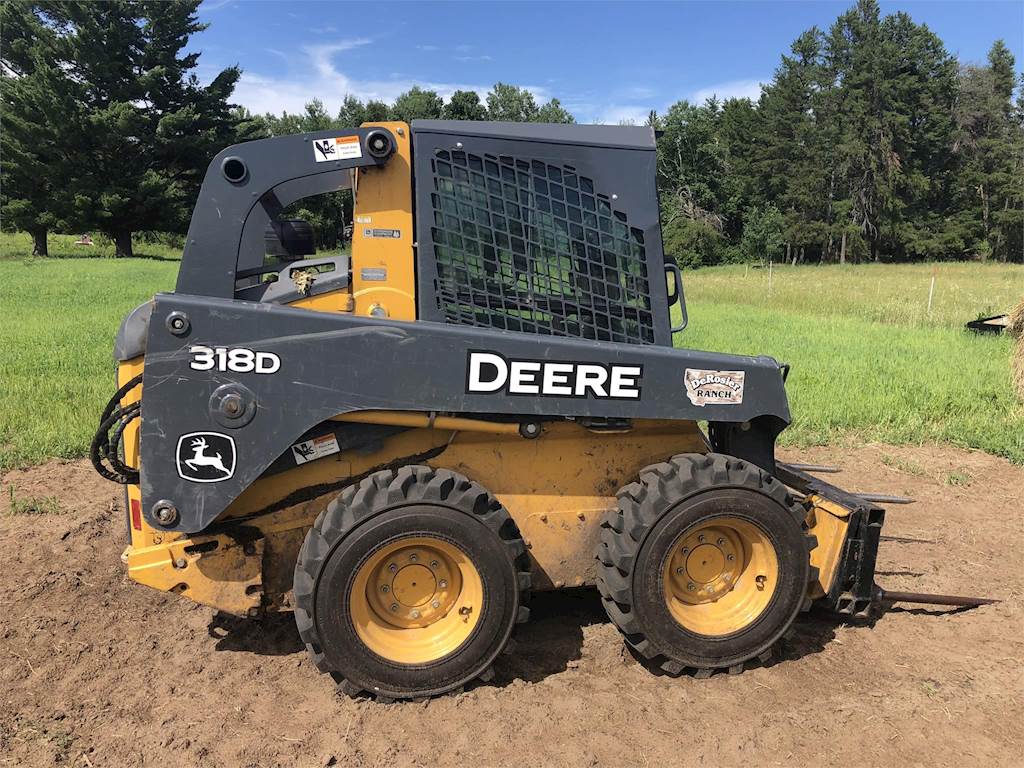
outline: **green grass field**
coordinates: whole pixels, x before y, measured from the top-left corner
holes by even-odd
[[[1014,397],[1010,375],[1011,339],[1000,336],[983,336],[963,331],[963,324],[982,315],[1008,311],[1024,293],[1024,266],[979,264],[885,265],[778,268],[773,271],[770,296],[767,271],[730,267],[703,270],[685,275],[690,323],[680,342],[696,348],[772,356],[793,366],[787,385],[794,422],[782,437],[782,443],[799,445],[874,441],[898,444],[937,441],[981,449],[1024,464],[1024,407]],[[926,309],[932,271],[937,273],[931,314]]]
[[[794,366],[788,385],[794,422],[782,437],[787,444],[875,441],[899,444],[938,441],[979,448],[1024,464],[1024,409],[1012,395],[1009,368],[1011,340],[964,333],[962,323],[981,314],[1007,310],[1024,292],[1024,267],[976,264],[938,265],[932,313],[925,311],[933,265],[774,268],[769,296],[766,271],[735,266],[685,273],[690,326],[680,339],[689,347],[769,355]],[[71,458],[85,455],[100,410],[115,387],[111,346],[122,315],[154,293],[174,287],[179,253],[165,246],[140,244],[136,250],[148,257],[127,260],[70,258],[29,259],[30,243],[25,235],[0,236],[0,469],[40,462],[50,456]],[[60,248],[76,255],[71,237],[61,240]]]

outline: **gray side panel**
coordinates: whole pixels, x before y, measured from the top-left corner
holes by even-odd
[[[596,343],[425,322],[408,323],[315,312],[268,304],[163,294],[157,296],[146,357],[141,437],[143,511],[153,525],[152,507],[159,499],[173,502],[181,516],[172,529],[193,532],[204,529],[305,431],[339,413],[369,409],[435,411],[542,416],[579,416],[746,422],[762,417],[782,426],[789,422],[789,410],[778,364],[769,357],[743,357],[659,347]],[[588,397],[467,393],[467,351],[488,350],[514,359],[642,366],[637,399],[596,399]],[[238,453],[234,476],[220,482],[195,483],[178,477],[176,452],[179,436],[205,431],[231,435]],[[279,355],[281,369],[272,374],[195,371],[190,366],[192,345],[239,347]],[[687,368],[745,372],[745,395],[740,403],[693,405],[684,390],[684,375]],[[215,390],[227,385],[242,393],[246,413],[255,414],[243,426],[232,426],[215,410]],[[191,331],[184,337],[172,335],[164,322],[171,310],[187,314]]]

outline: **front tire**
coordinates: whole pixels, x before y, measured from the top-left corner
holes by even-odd
[[[384,699],[428,697],[452,691],[479,677],[488,678],[494,658],[505,648],[515,623],[526,620],[529,611],[523,605],[530,584],[525,544],[507,511],[483,487],[454,472],[422,466],[380,471],[342,492],[319,517],[304,540],[295,569],[295,618],[300,634],[318,669],[333,676],[343,691],[352,695],[365,691]]]
[[[691,668],[702,678],[720,668],[739,673],[749,659],[767,660],[802,608],[809,607],[808,585],[814,575],[808,561],[815,540],[806,533],[803,508],[794,502],[784,485],[748,462],[717,454],[689,454],[643,469],[638,480],[619,491],[619,508],[604,521],[598,553],[598,584],[608,616],[624,634],[627,643],[643,658],[671,675]]]

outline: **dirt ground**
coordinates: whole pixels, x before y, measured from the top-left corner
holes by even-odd
[[[824,612],[803,617],[780,662],[735,676],[717,675],[708,680],[654,676],[629,656],[591,589],[534,598],[532,621],[520,631],[516,651],[499,663],[495,682],[428,703],[381,704],[339,697],[307,659],[289,614],[258,622],[216,617],[212,610],[128,582],[119,559],[125,535],[118,489],[95,476],[86,462],[56,463],[5,475],[0,516],[0,766],[439,766],[875,765],[1021,765],[1024,731],[1024,469],[984,454],[945,448],[870,447],[787,452],[787,459],[843,465],[836,483],[853,490],[912,495],[918,503],[889,509],[885,534],[934,542],[882,541],[878,582],[893,589],[989,595],[1005,602],[969,611],[898,607],[874,623],[844,624]],[[9,484],[17,497],[57,496],[61,514],[7,514]]]

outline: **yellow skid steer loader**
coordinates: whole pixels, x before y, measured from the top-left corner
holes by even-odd
[[[366,692],[384,700],[441,695],[488,676],[518,623],[527,621],[530,592],[593,585],[630,648],[653,669],[703,676],[768,659],[799,613],[817,600],[844,615],[863,616],[880,602],[873,571],[884,513],[877,500],[847,493],[775,457],[775,440],[791,419],[784,385],[789,368],[768,357],[733,356],[676,347],[687,320],[681,274],[662,247],[655,177],[655,136],[649,128],[419,121],[280,137],[229,147],[211,162],[192,218],[175,291],[158,295],[126,316],[116,339],[119,388],[102,416],[91,454],[99,472],[126,486],[130,544],[123,555],[131,579],[240,616],[290,609],[315,664],[351,694]],[[304,197],[353,190],[352,253],[317,255],[311,226],[287,217],[287,208]]]

